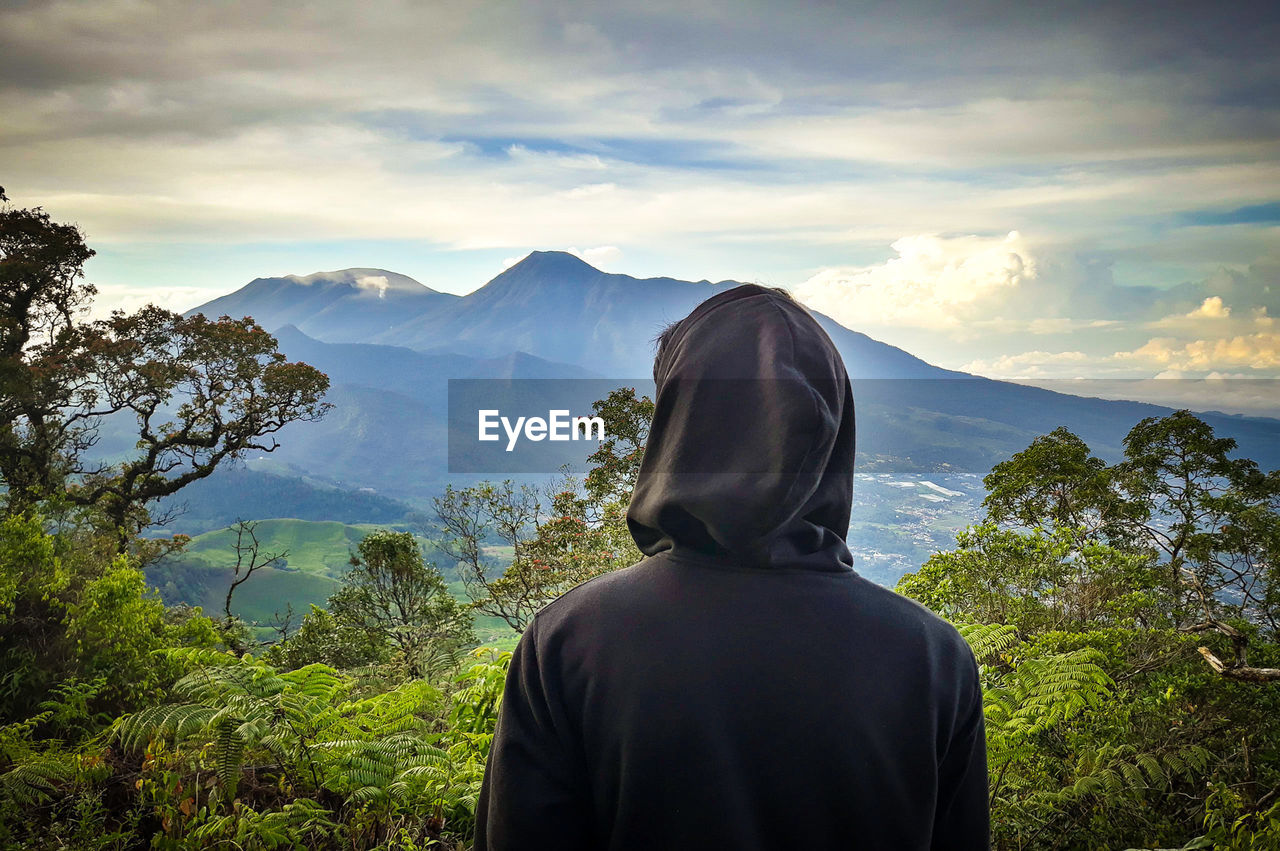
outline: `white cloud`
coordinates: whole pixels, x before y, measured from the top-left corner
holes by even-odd
[[[576,170],[599,171],[608,169],[609,165],[599,155],[582,153],[565,154],[561,152],[532,150],[522,144],[512,144],[505,149],[508,157],[515,162],[541,168],[553,168],[561,170]],[[612,188],[611,184],[601,183],[579,187],[569,193],[573,197],[574,192],[590,194]]]
[[[1260,332],[1221,338],[1184,341],[1166,337],[1150,339],[1147,343],[1131,351],[1116,352],[1114,356],[1117,360],[1134,362],[1164,369],[1201,373],[1234,368],[1242,368],[1261,371],[1280,370],[1280,334],[1272,332]]]
[[[622,254],[620,248],[610,245],[580,249],[573,247],[566,250],[593,266],[604,271],[610,271],[621,258]]]
[[[584,198],[614,191],[618,187],[614,183],[594,183],[575,187],[564,193],[567,198]]]
[[[11,195],[75,219],[99,242],[420,239],[456,248],[644,243],[791,240],[809,246],[896,238],[905,233],[989,232],[1015,221],[1035,232],[1107,233],[1108,223],[1186,209],[1187,201],[1227,206],[1275,197],[1274,141],[1268,124],[1216,102],[1180,103],[1177,98],[1214,93],[1211,74],[1186,75],[1172,85],[1090,61],[1083,77],[1078,53],[1092,43],[1048,25],[1026,31],[984,26],[979,40],[956,36],[965,26],[942,7],[929,13],[831,9],[829,26],[771,3],[700,8],[649,2],[642,13],[603,6],[584,12],[560,3],[520,4],[370,2],[357,7],[319,2],[307,16],[245,2],[147,5],[125,0],[66,1],[0,10],[0,56],[12,56],[0,92],[0,156]],[[1111,17],[1082,15],[1076,23],[1101,39]]]
[[[1185,339],[1206,336],[1222,336],[1229,328],[1252,324],[1248,321],[1241,322],[1239,317],[1233,317],[1231,309],[1220,295],[1205,296],[1198,306],[1189,311],[1174,313],[1144,324],[1149,329],[1161,329],[1167,333],[1176,333]]]
[[[385,293],[389,286],[388,280],[386,276],[362,276],[356,279],[357,286],[361,288],[376,291],[378,298],[385,298]]]
[[[1117,400],[1140,400],[1175,408],[1185,408],[1195,411],[1216,411],[1275,417],[1280,415],[1280,402],[1275,379],[1260,379],[1240,373],[1211,373],[1203,377],[1189,377],[1176,370],[1166,370],[1155,376],[1146,378],[1110,377],[1096,379],[1082,378],[1067,380],[1052,378],[1018,377],[1019,382],[1060,392],[1083,396]]]
[[[1079,351],[1050,352],[1036,350],[1010,355],[1004,355],[989,359],[976,359],[960,367],[964,371],[992,378],[1062,377],[1064,372],[1060,367],[1065,366],[1075,370],[1081,365],[1090,363],[1093,359],[1090,355]]]
[[[564,3],[314,3],[306,16],[278,3],[143,4],[130,0],[62,0],[0,9],[0,156],[10,197],[82,226],[91,245],[129,257],[111,267],[122,283],[150,256],[225,246],[248,266],[260,246],[296,245],[299,264],[315,244],[392,240],[422,246],[425,268],[436,253],[484,249],[474,283],[489,275],[496,257],[570,245],[591,264],[618,272],[621,254],[653,264],[646,272],[783,283],[838,319],[945,365],[980,363],[1011,369],[1138,368],[1196,360],[1195,344],[1239,360],[1280,309],[1273,227],[1180,227],[1197,216],[1275,200],[1277,185],[1275,111],[1265,103],[1220,96],[1239,82],[1239,69],[1277,61],[1254,40],[1221,38],[1230,50],[1182,43],[1202,25],[1242,28],[1244,21],[1189,9],[1176,27],[1138,27],[1122,8],[1078,14],[1068,31],[1032,10],[1020,23],[969,20],[954,3],[926,10],[832,8],[817,16],[795,15],[782,4],[603,4],[585,11]],[[212,281],[209,263],[149,280]],[[1017,225],[1034,243],[954,234],[995,234]],[[1118,360],[1114,351],[1138,352],[1150,338],[1167,339],[1166,349]],[[1085,351],[1094,365],[1052,358]]]
[[[172,286],[164,287],[109,284],[97,284],[98,293],[85,319],[104,319],[115,309],[130,313],[148,304],[154,304],[169,310],[181,311],[188,305],[200,304],[224,294],[226,290],[215,290],[210,288],[189,286]]]
[[[1117,330],[1128,324],[1121,320],[1109,320],[1053,316],[1026,318],[1002,315],[993,317],[968,318],[961,327],[949,329],[948,339],[959,339],[976,336],[989,337],[993,335],[1020,335],[1027,334],[1041,336],[1058,335],[1105,330]],[[1004,310],[1017,313],[1017,307],[1008,303],[1002,303],[992,309],[999,311]]]
[[[1201,318],[1210,319],[1224,319],[1230,316],[1230,308],[1225,306],[1220,296],[1211,296],[1205,298],[1200,306],[1194,310],[1186,314],[1186,318],[1195,319]]]
[[[992,378],[1014,379],[1029,378],[1090,378],[1094,379],[1127,377],[1186,378],[1261,378],[1280,377],[1280,333],[1259,331],[1240,334],[1230,334],[1215,338],[1181,339],[1174,337],[1154,337],[1132,349],[1103,353],[1092,353],[1076,350],[1054,352],[1035,350],[970,360],[959,369]]]
[[[897,256],[877,265],[823,269],[795,288],[796,298],[852,328],[868,325],[902,325],[939,328],[956,325],[993,298],[1036,276],[1036,263],[1020,233],[1011,230],[1005,237],[995,239],[973,235],[953,237],[925,234],[903,237],[891,244]]]

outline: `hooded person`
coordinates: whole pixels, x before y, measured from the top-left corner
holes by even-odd
[[[782,291],[746,284],[713,296],[664,334],[655,364],[655,413],[626,521],[644,560],[583,583],[543,608],[524,631],[513,654],[477,809],[475,849],[734,849],[988,849],[987,769],[981,693],[974,656],[954,628],[919,604],[859,577],[846,544],[853,488],[854,412],[851,386],[838,351],[811,315]]]

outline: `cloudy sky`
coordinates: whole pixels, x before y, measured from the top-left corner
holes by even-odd
[[[571,249],[610,272],[781,284],[847,325],[947,366],[999,377],[1280,376],[1280,13],[1266,3],[1038,3],[662,2],[587,4],[560,2],[29,2],[0,0],[0,181],[13,201],[80,224],[98,255],[88,266],[106,307],[153,301],[184,309],[256,277],[360,266],[392,269],[448,292],[469,292],[531,249]]]

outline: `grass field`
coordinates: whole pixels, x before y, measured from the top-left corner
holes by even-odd
[[[234,593],[232,612],[251,624],[258,624],[267,635],[269,626],[292,605],[295,627],[312,603],[323,607],[350,567],[350,558],[365,535],[384,526],[282,518],[259,520],[254,532],[260,543],[260,554],[288,553],[279,566],[260,569]],[[235,561],[235,532],[228,528],[195,536],[185,551],[148,570],[148,579],[159,588],[166,602],[201,606],[208,615],[221,614]],[[518,635],[499,619],[477,615],[474,625],[481,644],[511,649]],[[454,564],[428,540],[420,537],[428,560],[440,568],[451,594],[461,601],[468,599]],[[511,558],[510,547],[489,547],[488,553],[499,560]]]
[[[307,521],[291,519],[267,519],[258,522],[255,531],[264,554],[287,552],[287,570],[323,575],[339,580],[346,572],[352,554],[364,536],[380,527],[372,525],[349,525],[334,521]],[[206,564],[232,566],[235,560],[233,548],[236,541],[235,531],[228,528],[206,533],[193,538],[184,555],[184,560],[198,561]]]

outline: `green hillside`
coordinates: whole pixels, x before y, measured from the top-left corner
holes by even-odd
[[[339,579],[345,572],[354,548],[367,533],[381,527],[371,524],[346,524],[335,521],[311,521],[292,519],[269,519],[258,521],[256,532],[264,553],[288,551],[287,569],[327,575]],[[186,557],[217,565],[226,564],[228,556],[235,557],[232,548],[237,537],[231,527],[198,535],[186,549]]]
[[[295,613],[294,626],[312,604],[323,606],[339,585],[360,540],[375,529],[403,527],[280,518],[259,520],[255,529],[262,554],[287,553],[287,557],[276,566],[260,569],[234,592],[233,612],[245,621],[266,627],[291,605]],[[159,589],[166,604],[199,605],[210,615],[221,614],[234,567],[236,534],[230,527],[195,536],[183,552],[168,557],[146,571],[148,580]],[[502,620],[482,616],[475,619],[476,634],[482,642],[502,646],[513,645],[516,635]],[[452,562],[425,539],[421,539],[427,558],[441,570],[451,592],[458,600],[466,600],[465,590]],[[510,557],[503,548],[494,548],[493,555]]]
[[[311,604],[323,604],[336,589],[358,542],[377,526],[344,524],[334,521],[309,521],[293,519],[269,519],[258,522],[256,532],[263,554],[288,553],[276,566],[260,569],[236,591],[232,610],[246,621],[266,624],[290,604],[299,615]],[[201,606],[209,615],[222,612],[225,595],[234,574],[236,533],[230,528],[224,528],[194,537],[184,552],[169,557],[147,571],[149,580],[159,588],[166,604],[184,603]]]

